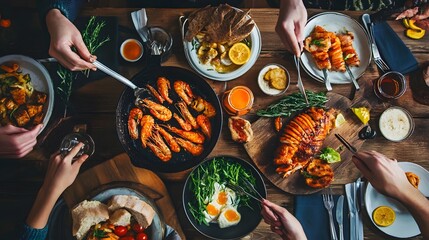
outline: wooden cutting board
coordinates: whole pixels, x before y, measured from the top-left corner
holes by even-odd
[[[69,208],[88,198],[90,194],[101,190],[107,186],[113,186],[119,184],[136,190],[144,194],[153,200],[162,214],[164,221],[178,232],[182,239],[186,239],[181,227],[176,213],[170,197],[166,188],[162,181],[156,174],[149,170],[141,168],[133,167],[127,154],[123,153],[86,171],[79,175],[73,184],[63,193],[63,197]]]
[[[273,118],[269,118],[261,117],[251,125],[254,133],[254,139],[250,142],[244,145],[247,152],[259,170],[277,187],[286,192],[294,194],[309,194],[322,190],[309,187],[305,183],[304,178],[298,171],[286,178],[275,172],[275,167],[273,163],[274,155],[279,143],[279,134],[274,129]],[[364,141],[358,138],[358,133],[364,126],[360,120],[353,113],[350,108],[364,106],[370,108],[369,103],[363,99],[357,100],[353,103],[347,98],[341,95],[331,92],[327,94],[329,100],[325,106],[336,109],[343,114],[347,122],[343,124],[339,127],[332,130],[325,140],[322,148],[329,147],[336,149],[342,145],[333,134],[338,133],[343,136],[346,140],[358,149],[361,147]],[[354,181],[359,175],[359,171],[354,165],[351,160],[352,154],[344,147],[342,147],[341,154],[342,162],[331,164],[331,166],[334,171],[334,184],[343,184]]]

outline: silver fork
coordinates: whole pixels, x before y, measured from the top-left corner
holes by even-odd
[[[384,61],[381,57],[375,41],[374,35],[373,24],[371,21],[369,14],[363,14],[362,19],[363,23],[364,21],[364,26],[366,29],[370,38],[370,41],[373,55],[374,61],[379,68],[384,72],[390,71],[390,68]]]
[[[329,193],[327,194],[322,194],[322,196],[324,204],[325,207],[328,212],[329,215],[330,225],[331,239],[334,240],[338,240],[336,233],[335,227],[333,219],[332,210],[334,206],[334,202],[333,197],[331,193],[331,191],[329,188]]]

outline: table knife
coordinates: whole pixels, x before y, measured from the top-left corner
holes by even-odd
[[[349,209],[350,231],[350,239],[356,239],[356,213],[355,202],[354,204],[355,197],[354,193],[352,189],[353,185],[353,183],[350,183],[345,185],[345,189],[347,200],[348,205]]]
[[[338,198],[337,202],[336,211],[336,220],[338,224],[339,228],[339,240],[344,240],[343,227],[343,210],[344,196],[342,195]]]
[[[364,206],[364,194],[365,182],[363,182],[361,178],[357,178],[359,179],[355,182],[356,186],[356,192],[357,198],[356,205],[358,208],[357,217],[358,223],[357,230],[358,240],[363,240],[363,235],[364,237],[363,230],[363,224],[362,213]]]

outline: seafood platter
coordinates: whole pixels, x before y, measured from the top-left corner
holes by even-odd
[[[191,13],[186,19],[182,19],[181,26],[182,37],[185,55],[188,62],[192,68],[201,75],[207,78],[220,81],[228,81],[239,77],[244,74],[253,66],[257,59],[261,50],[261,36],[258,28],[249,15],[249,11],[245,11],[232,7],[227,4],[222,4],[217,7],[208,6],[197,10]]]
[[[133,82],[147,90],[139,98],[140,100],[135,104],[135,97],[132,89],[126,89],[121,96],[117,109],[117,133],[122,144],[135,166],[147,168],[159,172],[178,172],[186,170],[196,165],[208,155],[214,147],[220,134],[222,122],[222,112],[218,98],[208,83],[202,78],[187,70],[175,67],[160,67],[155,70],[141,72],[133,78]]]

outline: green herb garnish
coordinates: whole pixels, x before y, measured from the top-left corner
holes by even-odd
[[[304,110],[308,107],[324,107],[324,105],[328,100],[326,96],[326,93],[322,92],[317,93],[310,91],[306,91],[307,99],[308,97],[309,104],[307,105],[304,98],[302,94],[298,92],[287,96],[280,100],[280,101],[269,106],[265,109],[258,110],[257,113],[258,116],[269,117],[274,117],[283,116],[288,117],[292,115],[293,113]]]
[[[325,147],[327,148],[322,149],[320,156],[320,158],[328,163],[333,163],[341,161],[341,157],[339,153],[334,149],[329,147]]]
[[[104,231],[99,229],[95,229],[93,233],[93,236],[97,238],[103,238],[107,237],[107,233]]]
[[[302,170],[304,171],[301,171],[301,174],[306,178],[318,179],[319,177],[312,175],[306,171]]]
[[[311,45],[315,45],[320,47],[324,47],[326,45],[323,44],[321,39],[314,39],[311,43]]]
[[[354,56],[354,54],[348,54],[344,57],[344,61],[345,61]]]

